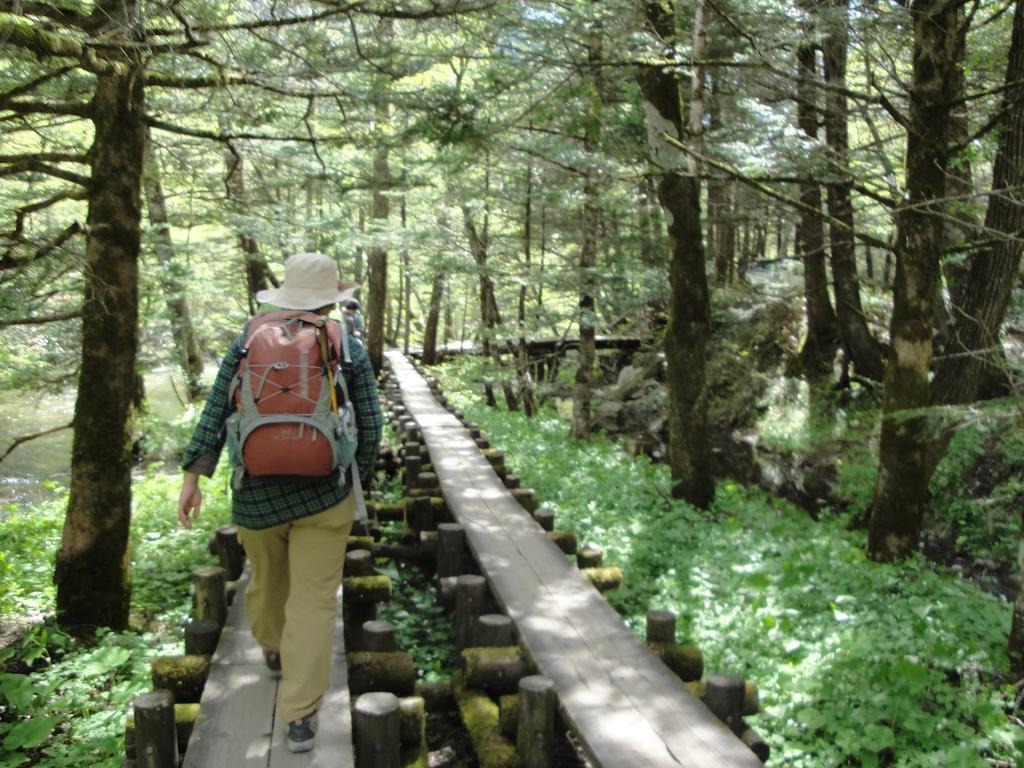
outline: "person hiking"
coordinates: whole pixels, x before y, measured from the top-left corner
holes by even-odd
[[[299,253],[288,257],[283,285],[256,293],[260,308],[226,353],[182,462],[184,474],[178,505],[179,523],[190,529],[203,504],[197,476],[212,476],[226,441],[233,466],[232,518],[253,570],[245,594],[246,613],[270,671],[282,674],[277,696],[277,714],[288,726],[287,745],[292,753],[312,750],[315,739],[315,714],[328,687],[337,609],[337,592],[341,581],[346,545],[357,507],[355,474],[365,486],[375,465],[381,435],[382,417],[374,373],[363,344],[354,338],[345,339],[342,325],[326,317],[335,305],[348,299],[359,286],[339,283],[334,260],[320,253]],[[352,477],[346,470],[342,438],[327,441],[317,419],[342,426],[338,418],[338,388],[343,391],[345,411],[354,412],[354,457],[348,453]],[[302,390],[307,400],[327,404],[313,415],[296,417],[298,423],[281,424],[291,417],[279,415],[291,390]],[[302,363],[270,362],[262,367],[258,359],[290,345],[301,346],[306,335]],[[276,476],[274,471],[305,451],[327,451],[320,467],[305,459]],[[272,388],[272,375],[300,375],[301,383]],[[273,403],[278,414],[262,417],[257,409]],[[256,440],[260,428],[272,436],[270,442]]]
[[[351,335],[361,339],[364,335],[363,319],[360,311],[361,306],[358,300],[354,298],[349,298],[343,305],[343,314],[350,324],[349,328]]]

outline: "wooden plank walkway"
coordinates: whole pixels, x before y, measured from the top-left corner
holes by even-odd
[[[466,532],[468,541],[498,601],[515,623],[522,643],[541,673],[555,681],[562,713],[580,739],[594,768],[623,768],[630,765],[651,768],[755,768],[763,763],[693,695],[626,625],[604,598],[590,585],[507,490],[459,421],[438,404],[424,380],[400,352],[389,351],[386,355],[408,411],[418,423],[449,508]]]
[[[186,751],[183,768],[348,768],[354,767],[350,705],[344,642],[340,590],[332,660],[332,680],[319,712],[316,745],[311,752],[295,754],[288,751],[286,743],[287,723],[277,720],[275,709],[278,680],[266,667],[261,649],[253,637],[244,610],[244,588],[248,581],[248,569],[242,578],[212,662],[211,672],[202,695],[198,717]]]

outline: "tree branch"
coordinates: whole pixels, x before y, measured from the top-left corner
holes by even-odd
[[[69,311],[46,316],[40,316],[16,318],[4,318],[0,319],[0,327],[6,327],[20,325],[37,325],[63,321],[76,318],[81,316],[82,312],[81,308],[77,308]]]
[[[13,101],[2,104],[2,110],[12,112],[18,115],[35,114],[70,115],[88,119],[92,113],[91,105],[86,103],[72,102],[26,101]]]
[[[12,443],[0,456],[0,463],[4,460],[20,445],[31,440],[38,438],[60,431],[71,428],[73,424],[70,423],[50,428],[42,431],[21,436],[14,438]]]
[[[88,190],[76,188],[61,192],[43,200],[26,205],[16,210],[15,228],[9,237],[13,240],[19,239],[23,231],[25,218],[30,214],[47,208],[65,200],[83,200],[87,198]]]
[[[15,269],[46,257],[62,246],[66,242],[83,230],[81,226],[77,221],[72,223],[67,227],[52,240],[36,250],[33,254],[26,258],[15,258],[14,253],[14,247],[9,248],[0,259],[0,271]]]
[[[0,107],[3,107],[9,100],[26,93],[30,93],[40,86],[51,80],[59,78],[67,74],[76,68],[72,66],[64,66],[26,82],[0,94]]]
[[[42,173],[86,187],[90,185],[89,177],[49,165],[43,162],[32,159],[28,159],[17,163],[12,163],[8,168],[0,168],[0,177],[14,176],[19,174],[33,172]]]
[[[308,143],[325,142],[335,142],[348,143],[352,141],[351,137],[334,135],[315,138],[307,136],[297,136],[260,134],[252,133],[226,133],[187,128],[169,123],[147,115],[145,119],[146,124],[153,128],[196,138],[203,138],[225,143],[235,140],[255,140]]]
[[[69,37],[44,30],[26,17],[8,13],[0,13],[0,40],[44,57],[59,57],[75,59],[82,68],[99,75],[127,75],[130,67],[124,62],[114,62],[99,58],[93,49],[85,46],[82,42]]]
[[[791,198],[774,190],[770,187],[746,176],[741,172],[725,163],[696,152],[667,133],[663,133],[662,137],[666,142],[689,155],[695,157],[702,163],[721,171],[731,178],[754,189],[768,197],[776,200],[792,208],[809,211],[815,215],[819,216],[831,226],[838,227],[851,232],[860,240],[883,250],[889,251],[893,250],[893,244],[858,231],[854,228],[849,227],[846,223],[830,215],[805,204],[799,200]]]

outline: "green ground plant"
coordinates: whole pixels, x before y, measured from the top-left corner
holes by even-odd
[[[196,530],[188,531],[178,526],[175,507],[180,479],[156,467],[136,479],[133,489],[134,501],[131,541],[133,566],[132,631],[114,632],[100,628],[91,639],[75,639],[58,630],[51,616],[27,630],[18,642],[0,651],[0,768],[31,765],[39,768],[116,767],[122,764],[125,714],[134,696],[150,688],[149,662],[154,656],[181,652],[181,625],[190,612],[188,585],[193,567],[211,562],[206,542],[214,529],[229,518],[227,474],[222,472],[204,486],[204,508]],[[5,509],[4,536],[0,538],[0,575],[6,588],[0,595],[0,613],[7,621],[16,616],[45,616],[54,603],[52,573],[67,504],[66,491],[49,501],[24,507],[10,505]]]
[[[568,440],[566,423],[549,414],[530,419],[483,405],[468,371],[480,364],[454,362],[438,369],[449,398],[506,450],[506,462],[557,514],[557,527],[571,529],[604,549],[607,561],[625,568],[626,583],[610,600],[639,633],[647,608],[668,607],[679,614],[682,636],[703,648],[707,670],[740,674],[759,683],[764,711],[751,722],[773,746],[773,764],[811,768],[830,766],[949,766],[1024,765],[1024,731],[1007,717],[1014,705],[1014,688],[1004,680],[1010,606],[973,584],[937,571],[922,559],[882,566],[865,559],[863,532],[849,531],[841,519],[825,516],[820,521],[760,491],[722,482],[713,509],[706,514],[670,498],[668,468],[628,457],[619,447],[599,437],[588,443]]]

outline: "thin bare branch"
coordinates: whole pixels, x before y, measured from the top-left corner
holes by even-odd
[[[20,445],[26,442],[60,431],[71,428],[73,423],[66,424],[14,438],[12,443],[0,456],[0,463],[4,460]]]

